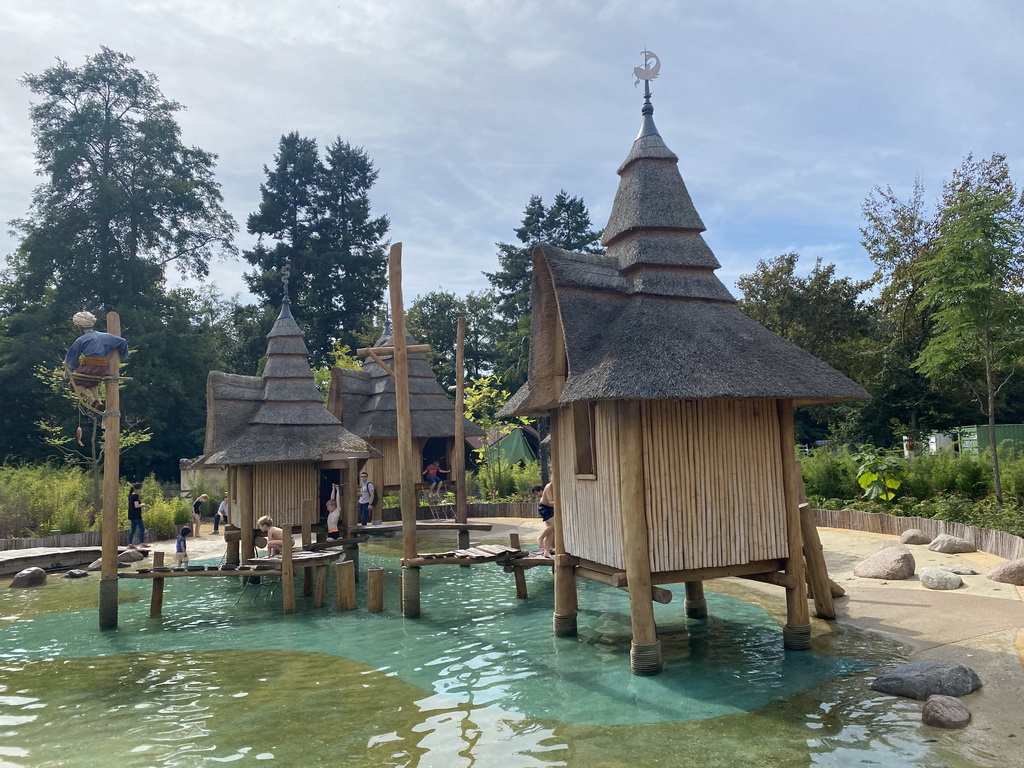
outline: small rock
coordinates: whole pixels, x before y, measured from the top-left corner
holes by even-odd
[[[971,713],[957,697],[936,694],[928,697],[923,707],[922,714],[922,720],[924,724],[936,727],[953,729],[966,727],[971,722]]]
[[[79,569],[73,569],[66,572],[63,576],[63,578],[72,579],[87,577],[90,575],[87,571]]]
[[[931,543],[928,548],[932,551],[950,554],[968,553],[977,551],[976,546],[972,543],[958,537],[947,534],[940,534]]]
[[[988,579],[998,582],[1012,584],[1018,586],[1024,586],[1024,559],[1018,559],[996,565],[988,572]]]
[[[961,575],[978,575],[979,572],[965,565],[955,564],[941,565],[940,568],[951,573]]]
[[[863,561],[854,568],[854,575],[863,578],[901,580],[906,579],[914,574],[916,563],[912,554],[905,546],[892,546],[884,548],[879,552]]]
[[[938,590],[952,590],[957,589],[962,586],[963,582],[960,576],[947,570],[940,568],[931,567],[929,568],[923,568],[919,574],[922,585],[929,589]]]
[[[10,588],[27,588],[39,586],[45,584],[47,577],[46,571],[39,567],[31,567],[22,570],[16,574],[10,585]]]
[[[908,529],[900,535],[900,541],[902,544],[921,545],[926,545],[932,543],[932,537],[919,529]]]
[[[87,567],[87,571],[99,571],[101,568],[102,558],[96,560]]]
[[[901,665],[881,675],[872,682],[870,686],[873,690],[923,700],[934,694],[950,696],[963,696],[979,688],[982,684],[976,672],[965,665],[932,659],[925,659]]]

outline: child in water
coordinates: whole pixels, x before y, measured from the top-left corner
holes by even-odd
[[[187,526],[182,528],[176,542],[176,559],[178,567],[187,567],[189,563],[187,548],[187,539],[192,533],[191,529]]]

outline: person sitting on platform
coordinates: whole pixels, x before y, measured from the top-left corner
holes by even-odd
[[[71,320],[80,329],[80,336],[70,346],[64,360],[65,378],[70,380],[73,389],[83,397],[88,396],[88,406],[99,413],[103,409],[98,390],[99,384],[109,373],[107,354],[115,348],[120,352],[122,362],[129,354],[126,340],[119,336],[94,330],[96,318],[91,312],[83,311],[75,314]]]
[[[187,567],[189,563],[187,548],[187,539],[192,533],[188,526],[182,528],[176,542],[176,559],[178,567]]]
[[[333,540],[339,538],[340,533],[339,528],[339,522],[341,510],[339,499],[339,491],[340,489],[338,484],[332,484],[332,493],[331,497],[326,503],[326,507],[328,511],[327,524],[327,538]]]
[[[267,547],[268,557],[279,555],[283,552],[283,532],[282,528],[275,526],[272,518],[268,516],[261,516],[257,522],[257,526],[263,533],[267,540]]]
[[[428,495],[432,495],[439,501],[443,491],[443,479],[439,473],[449,474],[450,470],[445,470],[440,468],[439,460],[436,460],[429,464],[423,472],[426,481],[429,485]]]

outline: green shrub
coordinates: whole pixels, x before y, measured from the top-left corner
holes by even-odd
[[[532,487],[540,483],[540,471],[539,462],[512,463],[499,459],[483,464],[476,473],[467,473],[467,488],[470,496],[484,500],[513,499],[523,499],[530,498]]]
[[[823,499],[855,499],[860,491],[857,481],[857,465],[849,451],[845,448],[840,451],[836,451],[829,448],[816,448],[806,455],[799,457],[806,492],[808,496]]]

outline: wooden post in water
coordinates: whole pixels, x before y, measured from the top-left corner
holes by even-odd
[[[336,564],[337,605],[339,610],[344,611],[353,610],[356,606],[355,583],[355,565],[352,561],[344,560]]]
[[[165,582],[165,578],[154,578],[152,588],[150,611],[150,617],[156,617],[161,616]],[[165,553],[156,551],[153,555],[153,568],[163,567],[165,560]]]
[[[515,581],[517,599],[528,599],[528,591],[524,569],[515,565],[515,560],[511,564]],[[510,533],[510,546],[515,549],[521,549],[521,543],[519,534],[515,533]]]
[[[792,586],[786,586],[787,622],[783,630],[784,648],[798,650],[809,650],[811,632],[809,611],[807,603],[807,590],[799,502],[799,490],[800,478],[795,459],[795,437],[793,423],[793,404],[791,400],[777,400],[777,408],[780,431],[779,451],[783,473],[786,531],[788,554],[785,571]]]
[[[307,548],[312,542],[312,538],[311,523],[315,508],[312,500],[306,499],[302,499],[300,506],[300,518],[301,540],[303,549]],[[313,569],[309,567],[303,567],[303,595],[308,595],[314,593],[314,576]]]
[[[119,382],[120,374],[120,352],[115,348],[108,352],[108,371],[105,380],[105,404],[103,416],[104,469],[102,490],[103,500],[101,531],[101,573],[99,603],[99,624],[101,629],[117,628],[118,621],[118,581],[117,568],[118,546],[118,513],[120,402]],[[119,316],[116,312],[108,312],[106,316],[106,332],[120,336],[121,332]]]
[[[255,527],[254,510],[254,468],[252,464],[239,467],[239,503],[240,507],[238,524],[241,529],[240,554],[240,562],[243,563],[254,556],[255,544],[254,531]]]
[[[658,640],[653,607],[644,481],[642,423],[639,401],[616,400],[619,439],[618,452],[624,550],[630,605],[632,636],[630,658],[632,674],[645,675],[660,673],[663,666],[661,644]]]
[[[358,523],[358,517],[359,461],[351,458],[347,463],[342,492],[341,502],[343,511],[341,516],[342,534],[343,539],[349,537],[352,527]]]
[[[287,531],[283,531],[283,540],[281,558],[281,575],[282,605],[284,613],[293,613],[296,608],[294,586],[294,572],[292,556],[292,536],[290,525]]]
[[[561,467],[560,451],[552,451],[552,469],[551,473],[555,506],[554,525],[556,555],[554,573],[554,600],[553,631],[556,636],[568,637],[577,636],[578,599],[575,567],[565,555],[566,551],[561,515],[560,487]],[[552,411],[549,422],[549,432],[552,445],[559,445],[560,415]]]
[[[685,589],[686,597],[684,605],[685,614],[688,618],[699,619],[704,619],[708,617],[707,605],[702,581],[698,581],[685,582]]]
[[[414,460],[409,391],[408,364],[402,283],[402,243],[396,243],[391,246],[389,257],[389,285],[393,331],[394,369],[396,400],[397,440],[398,444],[403,545],[403,554],[406,561],[417,558],[416,523],[418,500],[415,486],[418,479],[419,462]],[[403,578],[401,609],[404,617],[417,617],[420,611],[418,568],[415,578]],[[403,566],[403,571],[412,570]]]
[[[381,612],[383,609],[383,568],[367,568],[367,612],[372,613]]]
[[[464,316],[459,316],[457,323],[457,338],[455,372],[456,380],[455,403],[455,424],[454,467],[456,486],[455,492],[456,498],[455,516],[458,523],[467,523],[467,500],[464,423],[464,383],[465,379],[464,364],[464,351],[466,320]]]

